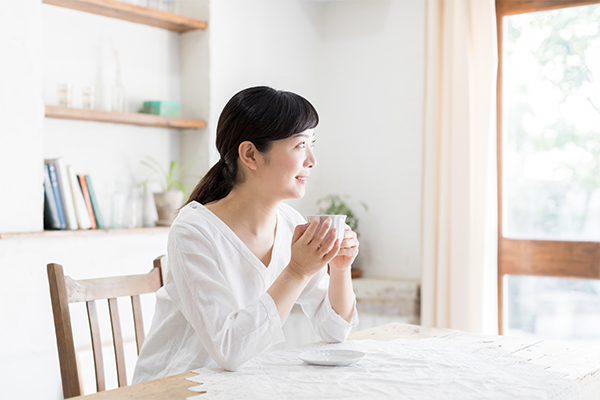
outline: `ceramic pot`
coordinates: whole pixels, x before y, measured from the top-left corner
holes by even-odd
[[[181,190],[171,190],[166,192],[154,193],[154,198],[158,216],[158,221],[155,223],[159,226],[170,226],[176,215],[178,208],[182,206],[184,195]]]

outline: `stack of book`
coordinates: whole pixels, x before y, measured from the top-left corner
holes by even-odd
[[[71,166],[66,166],[60,158],[44,160],[44,186],[45,194],[44,217],[44,229],[55,230],[100,229],[105,227],[100,211],[91,180],[88,175],[76,175]]]

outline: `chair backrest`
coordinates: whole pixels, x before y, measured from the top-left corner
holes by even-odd
[[[96,386],[98,392],[106,390],[105,386],[104,367],[102,353],[102,346],[96,306],[96,300],[108,300],[119,387],[127,385],[121,327],[117,302],[118,297],[131,297],[138,355],[145,338],[141,310],[140,295],[155,292],[163,285],[163,279],[162,264],[167,262],[164,255],[154,260],[154,267],[148,274],[111,277],[81,280],[75,280],[68,276],[65,276],[61,265],[53,263],[48,264],[47,268],[58,349],[64,398],[82,395],[80,384],[69,309],[69,303],[85,302],[87,307],[96,377]]]

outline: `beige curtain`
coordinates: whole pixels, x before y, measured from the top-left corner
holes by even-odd
[[[422,262],[422,325],[459,329],[472,332],[497,333],[496,237],[497,233],[495,132],[495,108],[497,61],[497,41],[494,0],[426,0],[426,58],[423,155]]]

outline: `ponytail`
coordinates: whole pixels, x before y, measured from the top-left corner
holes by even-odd
[[[196,186],[190,195],[184,206],[193,201],[197,202],[204,205],[226,197],[231,191],[236,181],[237,169],[237,162],[234,168],[230,168],[226,162],[221,158],[207,173]]]

